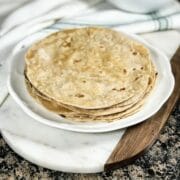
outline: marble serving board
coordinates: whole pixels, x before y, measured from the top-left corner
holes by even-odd
[[[13,100],[10,96],[7,96],[1,105],[0,110],[0,126],[1,132],[4,138],[11,148],[17,153],[21,156],[30,161],[36,164],[47,168],[66,172],[70,172],[91,173],[100,172],[104,170],[104,166],[108,159],[112,154],[115,147],[120,147],[121,145],[120,140],[126,131],[125,129],[106,133],[91,134],[79,133],[71,132],[49,127],[38,122],[26,115],[20,108]],[[169,58],[174,54],[175,50],[179,45],[180,33],[176,31],[168,31],[170,32],[154,33],[144,35],[144,38],[157,47],[164,51]],[[167,41],[167,37],[169,38]]]

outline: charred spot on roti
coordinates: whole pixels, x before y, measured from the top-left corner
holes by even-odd
[[[76,94],[75,96],[79,98],[83,98],[84,96],[84,94]]]
[[[140,77],[137,77],[133,80],[137,81]]]
[[[148,85],[150,85],[152,83],[152,79],[149,77],[148,81]]]
[[[66,118],[66,116],[62,114],[59,114],[61,117]]]
[[[126,74],[127,72],[127,70],[125,69],[123,69],[123,73]]]
[[[78,63],[81,62],[81,59],[76,59],[75,58],[74,63]]]
[[[111,90],[118,91],[123,91],[127,88],[124,87],[122,88],[114,88]]]
[[[137,55],[137,52],[135,51],[131,54],[136,55]]]

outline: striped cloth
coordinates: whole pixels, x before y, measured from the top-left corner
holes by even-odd
[[[0,33],[0,85],[1,89],[0,94],[0,105],[7,95],[6,78],[8,74],[7,69],[6,60],[15,44],[22,39],[29,35],[34,33],[38,31],[50,31],[62,29],[66,28],[92,26],[97,26],[108,27],[133,33],[145,33],[155,31],[161,31],[171,29],[176,29],[180,28],[180,4],[176,1],[172,1],[171,5],[162,8],[155,12],[147,14],[142,14],[132,13],[125,11],[121,10],[117,7],[113,5],[107,0],[53,0],[49,1],[45,0],[18,0],[14,1],[8,0],[0,0],[0,4],[1,8],[0,17],[7,16],[1,24]],[[17,9],[14,11],[12,10]]]
[[[107,2],[103,1],[96,5],[97,10],[99,6],[99,9],[101,9],[97,11],[96,12],[94,8],[89,9],[89,13],[83,14],[73,18],[65,18],[57,22],[53,25],[48,28],[60,29],[76,27],[93,26],[99,26],[108,27],[116,29],[120,29],[133,33],[144,33],[156,31],[160,31],[172,29],[176,29],[180,28],[180,5],[179,3],[175,1],[169,6],[154,12],[147,14],[138,14],[132,13],[115,8]]]

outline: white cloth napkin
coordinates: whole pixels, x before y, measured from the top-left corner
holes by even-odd
[[[0,105],[3,101],[8,93],[6,86],[6,79],[8,74],[7,65],[8,61],[6,61],[13,48],[16,43],[27,36],[40,30],[55,29],[59,30],[60,29],[76,27],[93,26],[97,26],[110,27],[116,29],[121,29],[129,32],[136,33],[141,33],[164,30],[180,28],[180,5],[175,1],[170,5],[150,14],[142,14],[132,13],[125,11],[121,10],[108,2],[108,0],[53,0],[49,1],[43,0],[35,0],[31,1],[25,0],[12,1],[8,0],[0,0],[0,4],[6,2],[4,6],[5,10],[2,10],[3,6],[1,6],[1,10],[4,14],[16,7],[16,10],[8,15],[4,20],[1,26],[0,33],[0,79]]]

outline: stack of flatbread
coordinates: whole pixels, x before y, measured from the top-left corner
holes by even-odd
[[[79,121],[110,121],[124,118],[131,115],[140,110],[155,84],[155,80],[157,75],[148,50],[141,44],[129,38],[125,34],[108,29],[103,28],[87,27],[89,28],[71,29],[62,31],[55,33],[36,43],[30,47],[25,56],[25,81],[30,95],[39,103],[49,110],[69,119]]]

